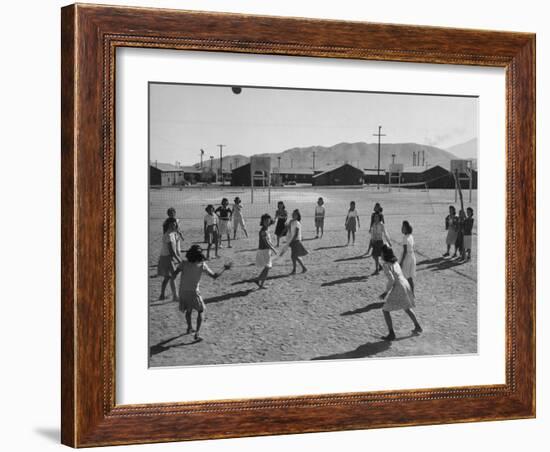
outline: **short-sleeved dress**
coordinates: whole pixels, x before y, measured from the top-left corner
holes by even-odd
[[[386,288],[387,295],[386,296],[384,306],[382,307],[383,311],[392,311],[409,309],[415,307],[415,298],[410,286],[401,269],[398,262],[390,263],[384,261],[383,268],[386,276],[388,280]]]
[[[324,226],[325,212],[325,208],[322,206],[317,205],[315,208],[315,227],[318,228],[323,228]]]
[[[204,218],[205,228],[205,234],[206,242],[211,243],[217,243],[219,231],[218,226],[218,219],[216,215],[212,214],[212,215],[207,213]]]
[[[352,210],[354,211],[349,210],[347,215],[345,224],[346,228],[347,231],[356,232],[357,228],[357,222],[358,214],[357,210]]]
[[[272,268],[271,249],[269,245],[270,240],[270,236],[268,230],[261,229],[259,232],[259,245],[256,257],[256,265],[261,268]]]
[[[237,230],[239,226],[244,230],[245,228],[245,224],[244,219],[242,215],[242,204],[234,204],[233,211],[233,227],[235,231]]]
[[[403,236],[402,245],[407,246],[407,253],[403,261],[402,267],[402,271],[406,279],[416,277],[416,258],[414,250],[414,239],[412,234],[407,234]]]
[[[211,271],[205,262],[191,262],[185,261],[181,264],[182,272],[180,281],[179,296],[179,308],[182,313],[193,309],[202,312],[205,310],[205,304],[200,294],[199,287],[201,276],[204,271]]]
[[[167,232],[163,235],[160,254],[158,263],[157,268],[157,272],[159,276],[168,277],[173,277],[174,273],[176,269],[172,259],[172,256],[170,252],[169,245],[171,244],[175,252],[177,248],[176,237],[176,232]]]
[[[447,231],[446,244],[455,246],[458,235],[458,218],[455,214],[455,216],[448,215],[445,220],[445,223]]]
[[[232,210],[228,207],[219,206],[216,210],[219,216],[219,234],[223,236],[227,234],[230,234],[232,230],[231,225],[231,221]]]

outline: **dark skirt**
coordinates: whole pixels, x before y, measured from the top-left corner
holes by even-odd
[[[286,220],[281,218],[280,217],[277,221],[275,231],[275,235],[279,237],[284,236],[285,236],[287,232],[286,229]]]
[[[383,240],[372,240],[372,250],[373,248],[372,255],[374,257],[380,257],[382,254],[382,249],[384,244]]]
[[[462,249],[464,245],[464,233],[461,231],[459,231],[456,238],[455,245],[456,249]]]
[[[290,243],[291,253],[291,257],[293,260],[299,257],[307,256],[308,252],[303,245],[302,242],[298,240],[294,240],[294,241]]]

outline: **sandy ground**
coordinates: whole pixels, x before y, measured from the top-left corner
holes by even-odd
[[[208,263],[214,271],[220,270],[225,262],[233,262],[233,268],[216,280],[203,276],[201,292],[207,307],[206,320],[201,331],[202,341],[196,342],[191,335],[185,335],[185,321],[174,302],[168,300],[158,301],[161,279],[155,276],[161,236],[162,213],[171,205],[177,208],[185,238],[184,247],[202,240],[201,219],[205,203],[219,199],[221,192],[194,189],[151,192],[149,275],[149,316],[150,366],[164,366],[239,363],[477,353],[477,299],[476,228],[474,228],[473,260],[463,264],[441,258],[445,245],[444,219],[449,204],[453,204],[454,192],[444,190],[425,192],[410,190],[378,192],[374,189],[293,189],[276,191],[272,200],[284,199],[289,210],[298,207],[303,211],[304,243],[310,254],[304,258],[308,273],[290,276],[291,265],[289,253],[275,260],[266,285],[269,290],[258,290],[251,279],[261,271],[255,265],[259,226],[257,216],[266,211],[273,214],[275,204],[270,205],[257,193],[255,205],[250,205],[249,192],[227,189],[222,193],[231,199],[237,194],[243,199],[250,238],[245,239],[241,231],[231,249],[227,249],[225,239],[219,258]],[[397,254],[401,253],[401,221],[407,219],[413,224],[417,258],[416,312],[425,332],[417,337],[411,334],[412,324],[403,312],[393,313],[394,325],[398,339],[390,343],[380,339],[387,333],[378,296],[385,290],[385,275],[372,276],[374,266],[373,259],[360,256],[366,251],[371,208],[376,200],[382,201],[386,223]],[[347,247],[344,219],[350,199],[356,200],[363,227],[358,231],[356,245]],[[325,236],[314,240],[313,210],[317,196],[325,196],[327,213]],[[476,195],[471,203],[475,208]]]

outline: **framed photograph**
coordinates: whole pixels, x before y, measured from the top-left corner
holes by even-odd
[[[535,417],[535,38],[534,34],[75,4],[62,8],[62,443],[80,447],[523,418]]]

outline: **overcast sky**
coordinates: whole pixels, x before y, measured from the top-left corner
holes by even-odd
[[[329,146],[342,142],[376,142],[377,138],[371,134],[378,132],[378,125],[382,125],[383,141],[389,143],[412,142],[446,148],[477,137],[478,112],[476,98],[416,95],[365,93],[334,91],[316,91],[263,88],[244,88],[238,96],[228,87],[167,84],[150,84],[150,160],[188,165],[200,161],[200,148],[205,149],[205,159],[212,155],[218,157],[218,144],[225,144],[224,155],[237,154],[248,156],[258,153],[283,151],[290,148],[316,145]]]

